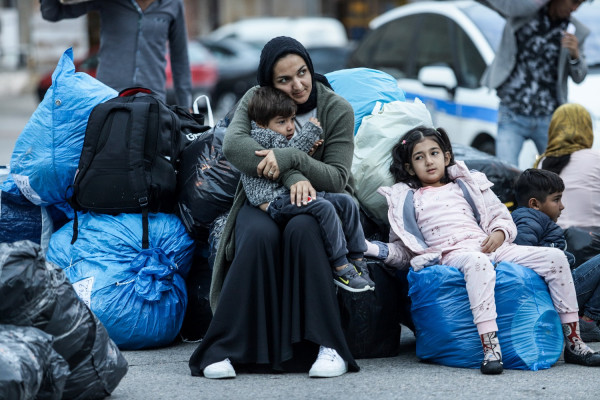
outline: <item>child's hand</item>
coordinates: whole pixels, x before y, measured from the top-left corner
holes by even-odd
[[[324,140],[322,139],[320,139],[316,141],[315,142],[311,148],[308,153],[309,156],[311,156],[314,154],[318,147],[319,147],[323,144]]]
[[[493,232],[482,242],[481,247],[481,251],[484,253],[491,253],[495,251],[504,243],[505,237],[504,232],[498,230]]]
[[[320,127],[321,127],[321,125],[317,118],[313,117],[312,116],[309,120],[309,122],[313,123],[315,126]]]

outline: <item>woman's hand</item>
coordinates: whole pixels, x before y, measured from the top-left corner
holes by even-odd
[[[498,230],[493,232],[482,242],[481,247],[481,251],[484,253],[491,253],[495,251],[504,243],[505,237],[504,232]]]
[[[259,177],[263,177],[272,180],[277,180],[280,174],[277,161],[273,151],[268,149],[262,150],[255,151],[255,155],[261,157],[265,157],[260,162],[257,167],[257,173]]]
[[[290,196],[291,204],[295,204],[299,207],[306,204],[316,198],[316,191],[313,187],[309,181],[300,181],[290,186]]]

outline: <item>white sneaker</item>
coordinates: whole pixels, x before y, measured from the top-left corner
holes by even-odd
[[[204,368],[203,373],[206,378],[215,379],[231,378],[235,378],[236,374],[234,369],[229,359],[227,357],[225,360],[211,364]]]
[[[336,350],[322,346],[320,346],[319,353],[317,359],[312,366],[309,372],[309,377],[319,377],[323,378],[340,376],[347,372],[347,362],[338,354]]]

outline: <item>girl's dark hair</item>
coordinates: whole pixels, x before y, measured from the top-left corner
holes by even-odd
[[[280,90],[267,86],[256,88],[256,90],[248,104],[248,117],[262,127],[268,126],[270,120],[278,116],[285,117],[290,117],[295,115],[297,107],[295,102],[290,97]]]
[[[415,175],[410,175],[405,166],[405,164],[411,165],[412,153],[416,144],[426,138],[431,139],[437,142],[443,152],[450,152],[450,162],[448,166],[455,165],[454,157],[450,141],[446,132],[443,128],[429,128],[424,126],[420,126],[412,129],[404,134],[392,149],[392,162],[390,166],[390,171],[396,183],[403,182],[412,188],[419,188],[422,186],[419,178]],[[445,183],[450,182],[446,174],[442,182]]]
[[[548,156],[544,158],[542,163],[541,168],[555,173],[560,174],[564,167],[568,164],[570,160],[571,154],[556,157],[554,156]]]

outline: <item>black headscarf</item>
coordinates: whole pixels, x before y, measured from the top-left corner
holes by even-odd
[[[261,54],[257,74],[257,80],[260,86],[273,86],[273,69],[276,62],[281,58],[289,54],[296,54],[303,58],[312,76],[312,88],[308,100],[302,104],[297,104],[297,114],[303,114],[317,107],[317,98],[316,81],[320,81],[332,90],[332,88],[326,77],[320,74],[315,74],[313,65],[309,54],[305,47],[299,42],[291,37],[280,36],[270,40],[263,48]]]

